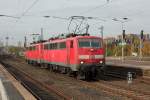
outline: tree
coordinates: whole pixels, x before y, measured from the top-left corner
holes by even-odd
[[[142,54],[144,56],[150,56],[150,41],[146,41],[143,43]]]

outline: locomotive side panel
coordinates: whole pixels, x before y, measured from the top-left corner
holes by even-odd
[[[40,49],[40,44],[36,44],[31,47],[32,48],[30,52],[31,52],[31,59],[36,63],[39,61],[40,57],[40,51],[39,47]]]
[[[41,42],[40,44],[36,44],[30,45],[30,46],[26,48],[25,56],[26,60],[30,62],[31,63],[40,63],[40,61],[41,57],[40,59],[41,53]]]
[[[63,66],[67,66],[67,62],[66,64],[67,58],[67,53],[66,49],[62,49],[64,50],[53,50],[48,53],[50,53],[50,57],[51,59],[47,60],[52,63],[50,64],[53,64]]]
[[[43,52],[44,54],[43,49],[43,43],[39,43],[37,46],[37,63],[39,64],[43,62]]]
[[[29,49],[28,54],[29,60],[35,61],[33,60],[35,60],[35,47],[34,46],[30,46]]]
[[[47,63],[48,59],[48,44],[42,44],[41,49],[41,62],[46,63]]]
[[[25,54],[25,59],[28,60],[29,58],[29,47],[26,47],[26,50],[24,54]]]
[[[77,71],[77,60],[76,56],[77,52],[76,39],[76,38],[72,39],[68,39],[67,42],[67,66],[73,71]]]
[[[44,44],[44,50],[42,51],[44,51],[43,55],[43,59],[45,63],[57,65],[63,66],[67,66],[67,52],[66,45],[65,41],[61,42],[58,42],[54,43],[56,42],[51,43],[51,42]]]

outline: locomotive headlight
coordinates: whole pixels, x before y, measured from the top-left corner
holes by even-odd
[[[102,62],[104,61],[100,61],[100,64],[104,63]]]
[[[83,64],[85,62],[81,61],[80,64]]]

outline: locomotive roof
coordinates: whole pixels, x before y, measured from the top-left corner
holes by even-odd
[[[62,42],[67,40],[71,40],[81,38],[97,38],[101,39],[101,37],[95,36],[78,36],[74,37],[62,38],[52,40],[48,40],[43,42],[38,42],[32,43],[28,46],[26,47],[35,46],[42,43],[45,44],[51,42]]]
[[[45,44],[51,42],[62,42],[67,40],[71,40],[81,38],[97,38],[101,39],[101,37],[93,36],[78,36],[74,37],[64,38],[60,39],[50,40],[46,42],[43,43]]]

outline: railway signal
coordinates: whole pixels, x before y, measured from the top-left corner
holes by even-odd
[[[145,31],[141,30],[141,32],[140,36],[143,41],[144,36],[143,32]]]
[[[123,40],[125,40],[126,35],[125,34],[125,30],[123,30],[123,35],[122,33],[123,37]]]
[[[139,56],[141,61],[142,55],[142,43],[144,36],[143,32],[144,33],[143,29],[142,31],[141,29],[140,38],[140,55]]]
[[[104,26],[102,26],[98,29],[100,29],[100,31],[102,39],[103,39],[103,34]]]

